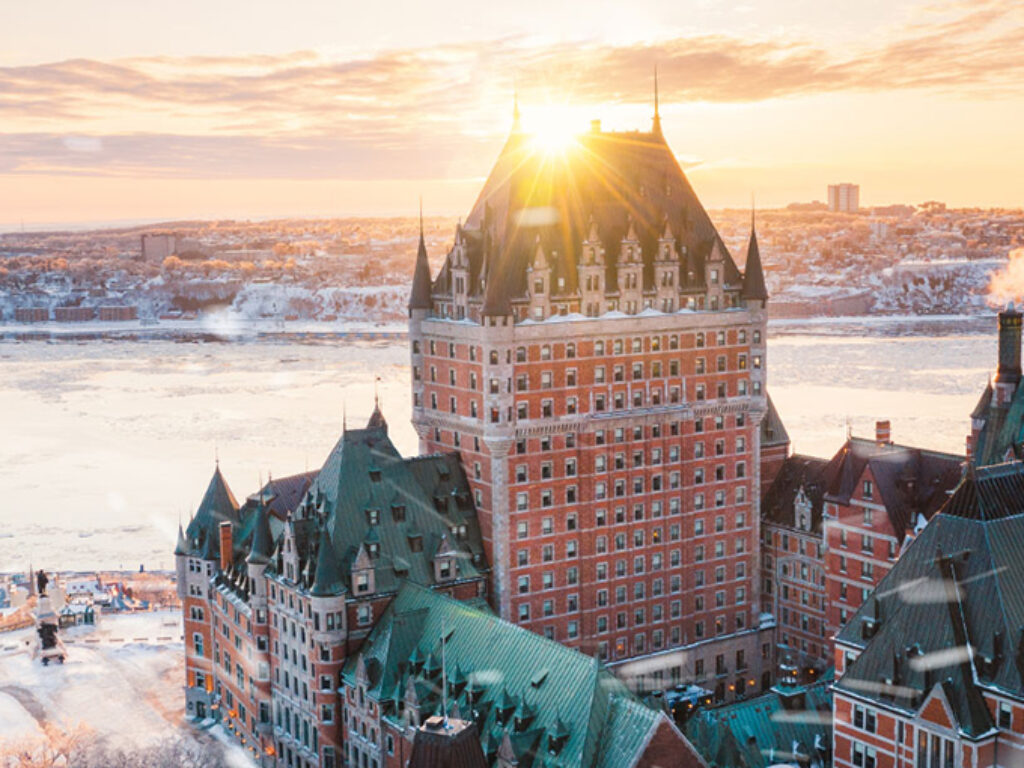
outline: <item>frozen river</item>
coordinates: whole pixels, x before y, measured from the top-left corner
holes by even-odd
[[[374,376],[381,376],[380,396],[394,441],[404,454],[416,453],[416,437],[408,421],[410,409],[408,355],[405,343],[260,341],[205,342],[96,340],[0,342],[0,571],[42,566],[48,568],[170,568],[177,524],[199,501],[217,457],[236,496],[245,497],[270,472],[278,476],[317,468],[337,438],[345,410],[350,424],[362,425],[372,408]],[[856,434],[872,435],[875,418],[891,418],[896,441],[951,451],[962,451],[971,411],[995,362],[994,319],[978,321],[791,324],[772,328],[768,353],[769,389],[799,452],[829,456],[842,444],[848,420]]]

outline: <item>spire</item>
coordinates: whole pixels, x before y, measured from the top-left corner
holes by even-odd
[[[752,226],[743,278],[741,294],[742,299],[749,301],[760,301],[763,307],[768,297],[754,224],[752,209]]]
[[[443,725],[446,731],[450,728],[448,713],[448,687],[446,657],[446,634],[444,617],[442,615],[441,638],[442,676],[442,709]]]
[[[429,310],[431,306],[431,277],[424,237],[422,205],[422,197],[420,203],[420,215],[419,222],[420,228],[418,250],[414,271],[413,284],[408,306],[409,310],[420,309]]]
[[[175,555],[188,555],[188,547],[181,523],[179,521],[177,543],[174,552]]]
[[[652,131],[655,134],[660,136],[662,132],[659,108],[658,74],[657,69],[657,64],[655,64],[654,71],[654,113]]]
[[[387,424],[380,409],[377,385],[380,380],[380,376],[376,376],[374,383],[374,408],[370,418],[367,424],[367,429],[380,429],[387,430]]]

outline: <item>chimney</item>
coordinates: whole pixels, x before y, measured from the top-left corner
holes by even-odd
[[[220,568],[222,572],[227,572],[232,562],[233,548],[233,538],[232,523],[229,521],[222,521],[219,526],[219,538]]]
[[[891,444],[891,425],[890,420],[880,420],[876,422],[876,443],[879,447]]]
[[[1022,316],[1011,303],[998,316],[998,366],[995,381],[997,393],[997,402],[1004,403],[1009,401],[1021,379],[1021,358]]]

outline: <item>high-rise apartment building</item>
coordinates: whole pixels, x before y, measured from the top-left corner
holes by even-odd
[[[859,185],[848,183],[842,183],[828,186],[828,206],[830,211],[841,212],[856,213],[859,209]]]
[[[766,414],[765,284],[754,231],[741,273],[664,140],[656,112],[651,132],[603,133],[598,124],[563,150],[546,149],[515,127],[435,277],[421,238],[409,308],[413,382],[413,421],[425,452],[459,450],[474,496],[492,576],[492,602],[501,617],[604,660],[622,675],[649,687],[686,679],[711,688],[725,698],[769,684],[770,630],[760,630],[759,569],[760,426]]]

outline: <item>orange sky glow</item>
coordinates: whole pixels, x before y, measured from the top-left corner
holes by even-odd
[[[732,3],[707,0],[563,3],[527,0],[489,12],[456,0],[419,4],[384,1],[356,10],[328,0],[291,3],[183,0],[172,6],[109,0],[100,19],[96,4],[57,0],[42,7],[6,3],[0,10],[0,227],[159,219],[290,216],[411,215],[422,193],[427,213],[466,213],[511,127],[513,89],[518,89],[525,129],[542,128],[553,119],[584,132],[595,117],[608,129],[649,129],[652,109],[652,69],[659,66],[663,131],[707,207],[746,206],[752,192],[764,208],[823,198],[828,182],[859,182],[862,205],[939,200],[958,206],[1020,206],[1024,161],[1018,130],[1024,119],[1024,8],[1017,0],[967,0]]]

